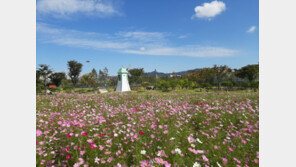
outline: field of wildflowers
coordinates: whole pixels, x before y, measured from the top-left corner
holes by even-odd
[[[92,94],[58,93],[54,95],[37,95],[36,144],[36,156],[37,166],[167,166],[191,166],[195,167],[204,166],[234,166],[248,167],[259,166],[259,100],[258,93],[246,92],[226,92],[214,93],[178,92],[160,93],[152,91],[149,92],[110,93],[101,95]]]

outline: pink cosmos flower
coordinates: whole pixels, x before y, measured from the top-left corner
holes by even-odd
[[[188,142],[191,143],[195,142],[195,139],[193,137],[189,136],[188,138]]]
[[[259,162],[259,160],[258,159],[254,159],[254,161],[257,165]]]
[[[140,110],[136,108],[132,108],[134,112],[135,111],[139,111]]]
[[[90,143],[90,148],[93,149],[97,147],[97,145],[93,143]]]
[[[144,131],[143,133],[141,129],[139,132],[140,135],[144,135]]]
[[[223,157],[222,159],[224,164],[225,164],[229,161],[227,159]]]
[[[207,157],[204,155],[202,155],[203,160],[206,162],[208,162],[209,161]]]
[[[82,137],[83,136],[87,136],[88,135],[87,132],[81,132]]]
[[[69,154],[67,154],[66,157],[67,160],[71,159],[71,155]]]
[[[232,151],[233,153],[234,149],[230,147],[229,147],[228,147],[230,151]]]
[[[38,138],[40,135],[42,135],[42,131],[38,129],[36,129],[36,134]]]
[[[234,157],[233,159],[238,163],[241,163],[241,161]]]
[[[140,163],[141,167],[147,167],[149,164],[150,163],[146,160],[142,161],[140,161]]]

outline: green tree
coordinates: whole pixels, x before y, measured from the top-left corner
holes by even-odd
[[[66,78],[66,76],[64,72],[56,72],[58,73],[54,73],[49,77],[51,80],[57,87],[61,85],[62,81],[62,80]]]
[[[37,71],[38,75],[42,77],[43,81],[44,87],[46,87],[47,81],[49,77],[52,72],[52,71],[49,66],[49,65],[44,64],[40,64],[38,69]]]
[[[175,89],[176,88],[178,84],[178,80],[176,79],[172,79],[168,82],[170,83],[170,86],[174,91]]]
[[[228,76],[228,72],[231,70],[228,66],[224,65],[219,66],[215,65],[214,64],[213,70],[215,71],[216,75],[215,74],[215,79],[218,84],[218,90],[222,89],[221,88],[221,83],[226,80],[227,76]]]
[[[69,77],[70,77],[74,87],[75,87],[79,79],[79,76],[82,70],[82,66],[83,66],[82,64],[74,60],[70,60],[72,61],[68,61]]]
[[[106,66],[103,70],[99,70],[99,77],[98,75],[99,79],[99,83],[101,86],[108,87],[108,83],[112,82],[110,80],[109,82],[108,75],[108,69]]]
[[[169,91],[170,85],[169,81],[162,80],[158,80],[157,82],[157,86],[159,90],[160,89],[165,92],[168,91]]]
[[[135,69],[130,69],[129,72],[131,76],[129,78],[129,82],[132,84],[140,84],[142,82],[141,77],[144,73],[144,69],[142,68],[133,68]]]
[[[182,89],[190,87],[189,86],[189,82],[187,78],[185,79],[181,79],[180,82],[179,82]]]
[[[258,79],[259,73],[259,64],[255,64],[253,65],[248,65],[243,67],[236,72],[236,76],[240,78],[244,78],[242,79],[246,78],[251,82],[255,80],[257,77]]]
[[[40,78],[41,75],[39,70],[36,70],[36,85],[37,87],[43,84],[42,83],[42,82]]]
[[[95,91],[96,86],[97,88],[97,83],[95,75],[92,71],[91,73],[89,73],[82,75],[81,79],[80,77],[80,81],[83,85],[84,84],[88,86],[91,86]]]
[[[194,81],[198,83],[198,84],[207,83],[205,82],[209,83],[213,83],[215,78],[216,73],[214,69],[210,68],[204,68],[199,71],[192,72],[187,75],[189,76],[187,76],[190,81]]]

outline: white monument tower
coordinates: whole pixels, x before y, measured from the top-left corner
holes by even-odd
[[[120,92],[131,91],[128,80],[128,73],[127,69],[126,69],[122,67],[122,68],[119,69],[118,74],[118,81],[117,85],[116,92]]]

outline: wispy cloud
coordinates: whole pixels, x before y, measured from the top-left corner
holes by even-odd
[[[209,3],[204,3],[200,6],[196,6],[194,10],[195,12],[195,13],[192,18],[205,18],[210,19],[220,14],[224,11],[226,10],[226,6],[224,2],[215,0]]]
[[[252,26],[245,32],[250,33],[251,33],[255,32],[256,28],[256,26]]]
[[[54,28],[46,24],[41,23],[37,23],[37,40],[41,42],[74,47],[88,48],[92,49],[105,50],[120,53],[124,53],[140,55],[148,55],[171,56],[176,56],[199,57],[225,57],[232,56],[238,51],[221,47],[206,46],[194,45],[181,45],[175,46],[171,43],[174,43],[168,39],[168,33],[156,32],[134,31],[124,32],[120,32],[112,34],[103,34],[91,32],[84,32],[72,30]]]
[[[101,17],[109,16],[111,15],[118,14],[118,12],[115,8],[111,1],[99,0],[38,0],[36,6],[38,14],[50,14],[57,17],[67,17],[73,14],[77,14],[78,13],[80,14],[93,15]]]
[[[173,56],[178,56],[197,57],[224,57],[233,56],[237,51],[229,49],[218,47],[201,46],[197,45],[184,45],[186,46],[174,47],[162,47],[149,49],[131,50],[125,50],[122,52],[127,53],[143,55],[154,55]]]

